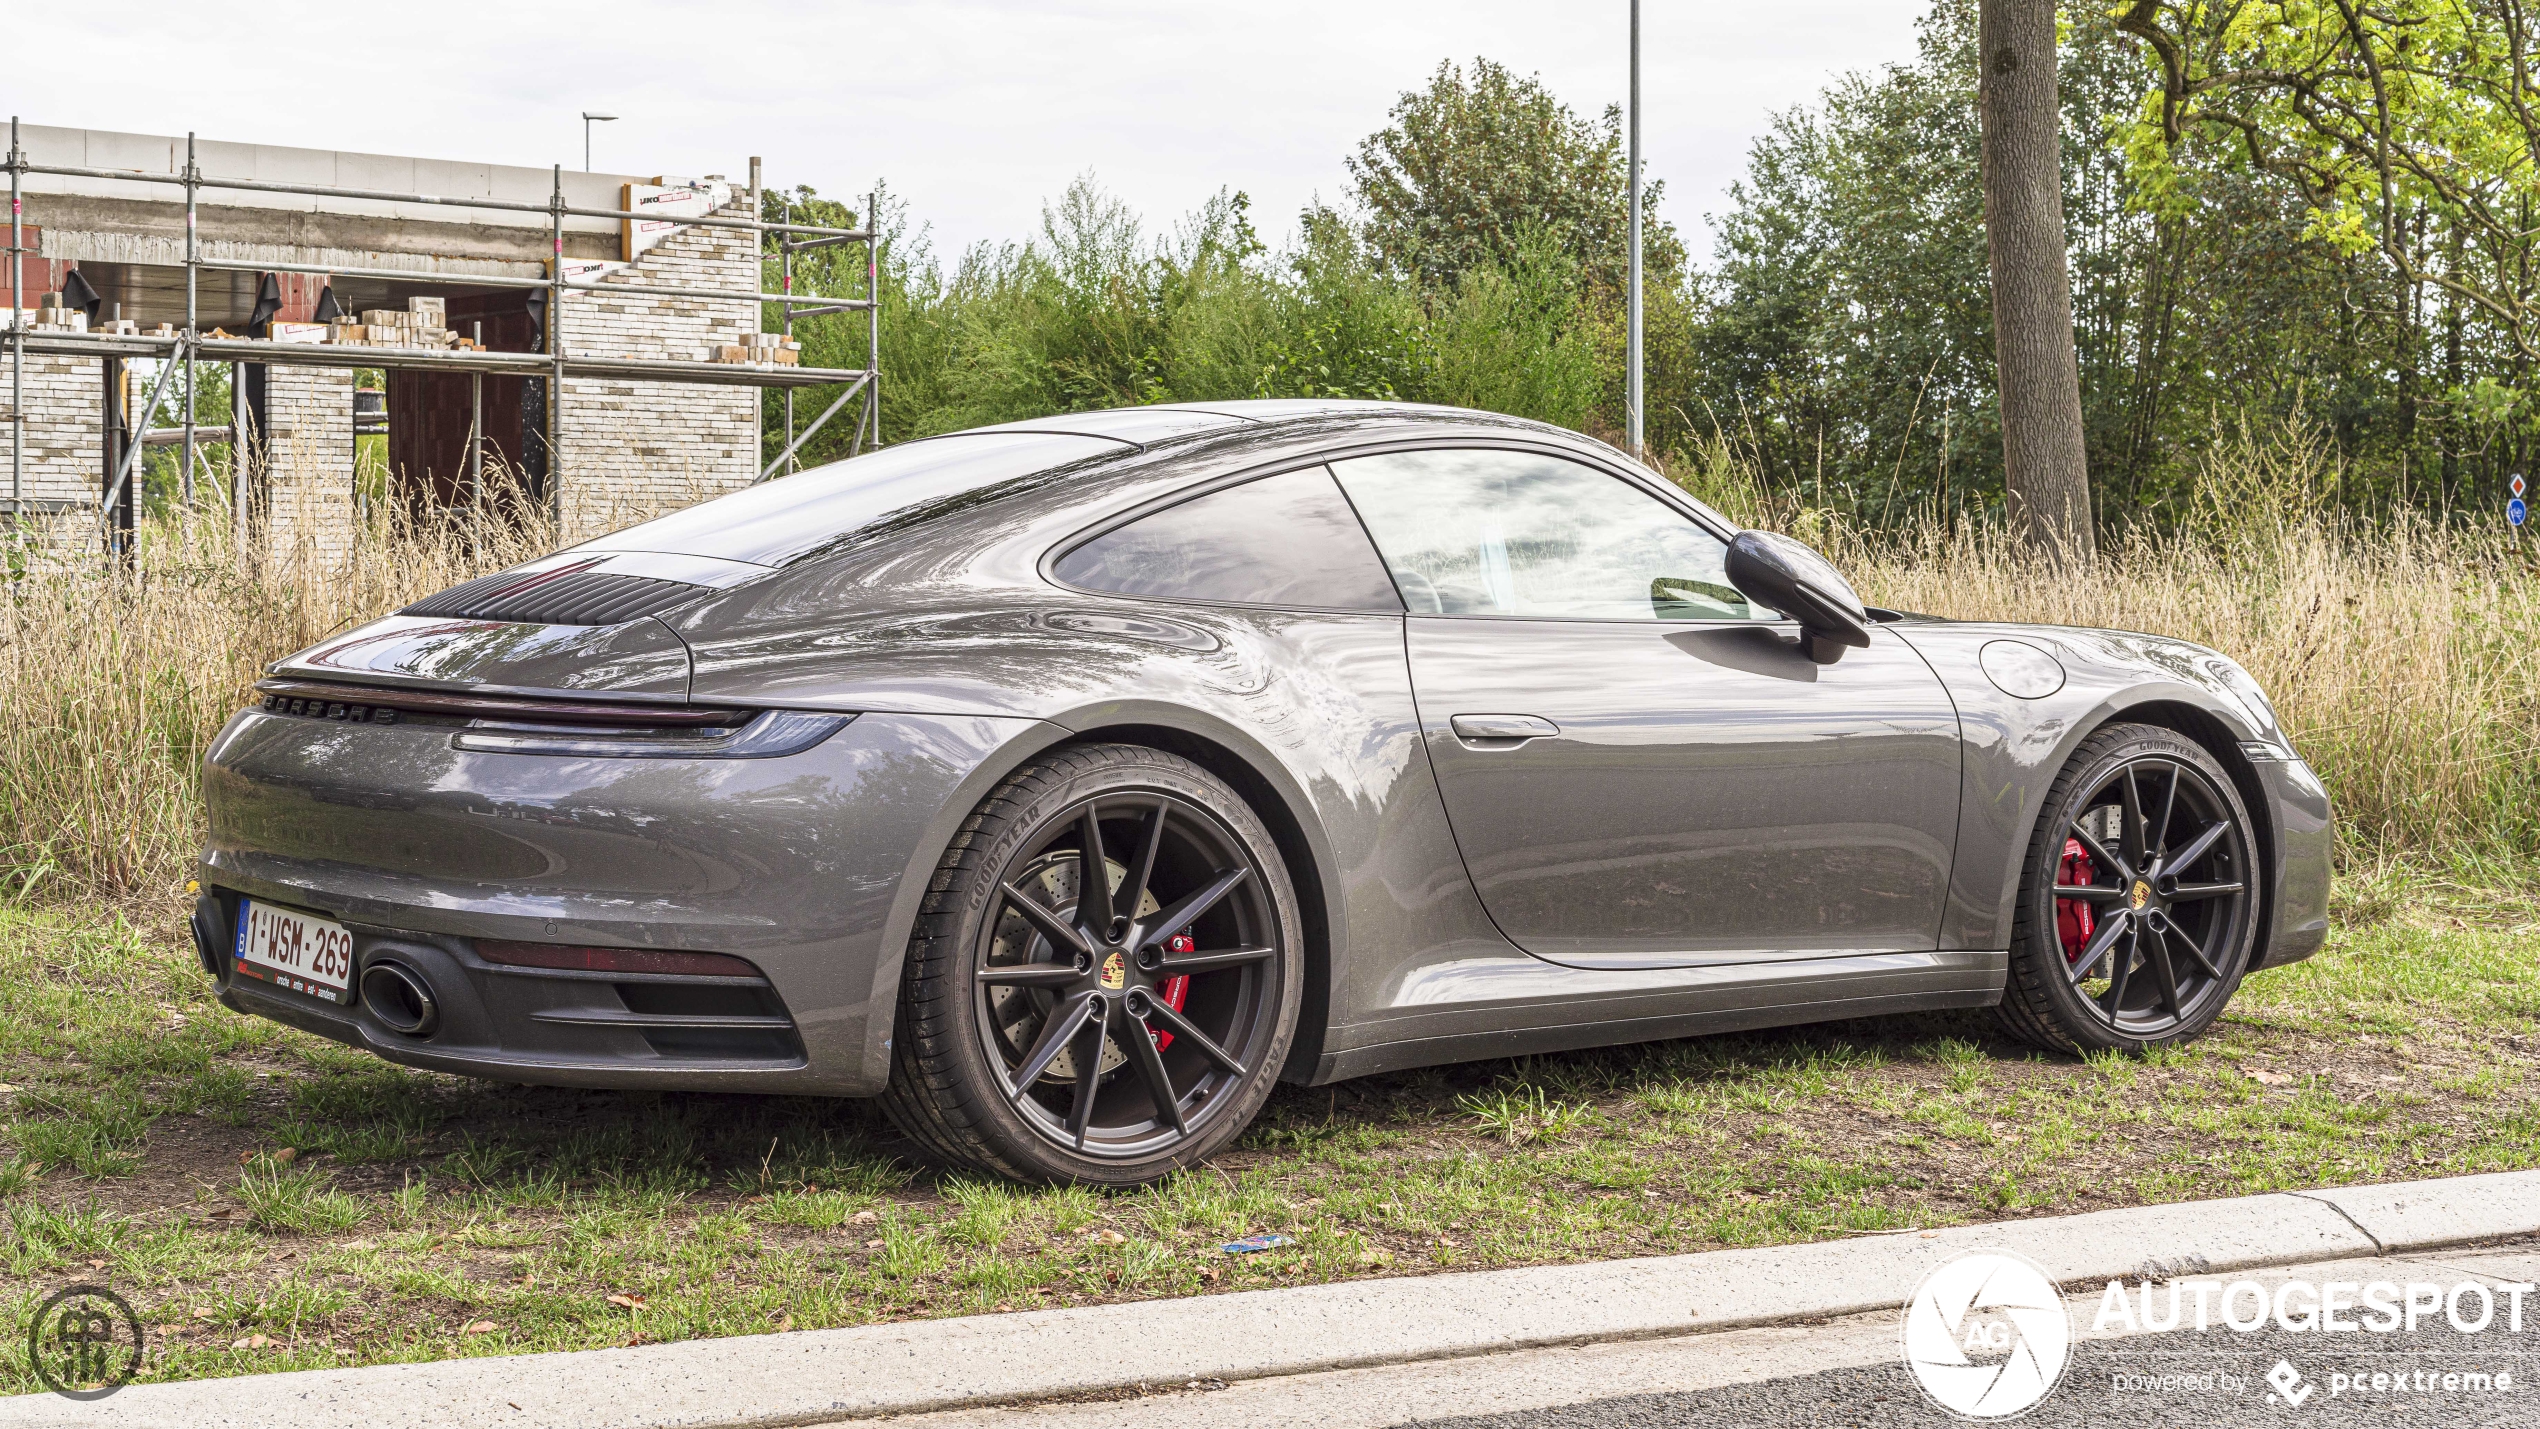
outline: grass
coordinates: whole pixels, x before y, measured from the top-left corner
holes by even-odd
[[[132,570],[35,559],[0,605],[0,1018],[0,1294],[19,1321],[52,1286],[104,1278],[143,1308],[157,1379],[595,1346],[1394,1274],[1685,1251],[2295,1187],[2540,1165],[2540,971],[2530,897],[2540,841],[2540,606],[2527,557],[2491,538],[2409,522],[2352,528],[2306,496],[2319,476],[2299,437],[2218,450],[2211,501],[2178,537],[2118,540],[2089,568],[2050,570],[1980,528],[1924,522],[1873,536],[1816,511],[1764,501],[1717,459],[1683,464],[1678,479],[1753,521],[1795,531],[1833,553],[1872,601],[1936,613],[2164,630],[2216,645],[2254,670],[2339,803],[2338,930],[2319,959],[2256,978],[2207,1040],[2145,1059],[2048,1059],[1998,1041],[1980,1014],[1893,1019],[1436,1069],[1279,1093],[1233,1152],[1135,1195],[1021,1189],[933,1173],[863,1103],[514,1088],[401,1069],[214,1005],[181,935],[179,887],[201,836],[200,757],[266,660],[428,592],[559,543],[543,525],[400,530],[386,514],[333,556],[301,545],[247,559],[217,521],[152,520]],[[0,1390],[30,1388],[18,1339],[0,1334]],[[1290,1247],[1233,1257],[1217,1247],[1254,1231],[1292,1236]]]
[[[2256,976],[2207,1040],[2145,1059],[2044,1057],[1996,1039],[1980,1014],[1889,1019],[1443,1068],[1278,1093],[1254,1130],[1212,1164],[1134,1194],[1024,1188],[929,1170],[864,1103],[505,1087],[398,1068],[211,1003],[170,905],[118,915],[0,907],[0,1296],[20,1318],[55,1285],[103,1279],[134,1300],[153,1335],[147,1375],[162,1379],[728,1335],[1402,1274],[1746,1246],[2139,1203],[2540,1166],[2540,919],[2512,897],[2480,902],[2392,869],[2350,877],[2331,946],[2309,964]],[[1232,1257],[1219,1244],[1254,1231],[1292,1236],[1292,1247]],[[0,1336],[0,1390],[31,1390],[16,1342]]]

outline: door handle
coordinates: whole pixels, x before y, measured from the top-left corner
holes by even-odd
[[[1450,718],[1450,728],[1458,738],[1490,749],[1514,749],[1530,740],[1558,735],[1560,730],[1554,722],[1537,716],[1517,714],[1458,714]]]

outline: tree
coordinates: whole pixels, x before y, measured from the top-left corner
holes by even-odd
[[[2158,63],[2159,82],[2130,141],[2151,187],[2166,182],[2180,141],[2201,128],[2234,138],[2250,166],[2289,184],[2313,213],[2315,231],[2352,252],[2377,252],[2407,284],[2439,290],[2496,326],[2525,362],[2540,358],[2540,291],[2531,274],[2535,164],[2540,162],[2540,96],[2535,96],[2534,37],[2523,0],[2261,0],[2133,0],[2121,10],[2120,26],[2143,41]],[[2454,237],[2449,244],[2425,242],[2428,214]]]
[[[1364,239],[1380,264],[1395,274],[1429,286],[1450,287],[1467,269],[1508,268],[1518,260],[1523,230],[1541,226],[1570,254],[1593,290],[1620,295],[1626,271],[1628,203],[1620,110],[1610,106],[1597,124],[1582,120],[1531,77],[1521,78],[1487,59],[1476,59],[1469,81],[1460,67],[1442,62],[1425,89],[1403,93],[1389,114],[1389,125],[1363,141],[1348,163]],[[1654,218],[1663,186],[1649,183],[1644,196],[1644,263],[1652,285],[1680,281],[1686,255],[1673,227]]]
[[[1982,128],[1986,229],[1992,281],[1997,375],[2006,490],[2014,519],[2023,525],[2032,544],[2063,562],[2090,556],[2093,530],[2062,203],[2061,150],[2056,73],[2056,15],[2053,0],[1981,0],[1978,18],[1978,105]]]

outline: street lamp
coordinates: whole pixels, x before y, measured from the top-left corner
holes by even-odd
[[[1630,0],[1629,117],[1627,157],[1628,220],[1626,436],[1629,451],[1634,458],[1646,460],[1644,419],[1642,225],[1640,138],[1642,108],[1640,82],[1641,25],[1639,0]]]
[[[595,122],[613,122],[620,116],[609,114],[585,111],[580,115],[585,123],[585,172],[591,172],[591,125]]]

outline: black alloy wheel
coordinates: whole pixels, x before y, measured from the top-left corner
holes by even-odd
[[[2214,1022],[2245,972],[2260,922],[2259,867],[2249,816],[2232,782],[2207,750],[2166,729],[2121,724],[2086,740],[2051,789],[2024,870],[2003,1019],[2014,1033],[2033,1043],[2068,1050],[2141,1049],[2191,1039]]]
[[[1268,832],[1234,791],[1188,760],[1131,745],[1068,749],[1019,772],[985,802],[951,852],[912,944],[887,1105],[901,1125],[945,1159],[1028,1179],[1136,1185],[1198,1160],[1237,1135],[1264,1101],[1289,1051],[1299,999],[1295,898]]]

